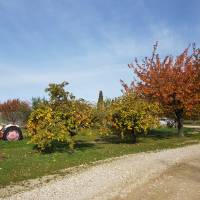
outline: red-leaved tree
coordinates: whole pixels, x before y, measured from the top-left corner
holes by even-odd
[[[136,58],[134,63],[128,65],[133,71],[137,76],[136,81],[132,82],[131,86],[129,86],[122,81],[125,91],[134,90],[139,95],[151,101],[155,101],[159,102],[163,109],[166,115],[171,115],[173,114],[177,122],[178,132],[180,136],[184,136],[183,129],[183,122],[184,116],[189,115],[193,112],[195,112],[195,108],[200,105],[200,49],[197,49],[193,44],[193,49],[190,54],[190,48],[185,49],[182,54],[181,54],[175,58],[171,56],[167,56],[163,59],[159,58],[161,57],[156,52],[159,43],[155,43],[152,55],[150,58],[146,57],[141,64]]]
[[[1,117],[6,121],[11,123],[16,124],[17,122],[22,124],[23,123],[27,120],[28,116],[29,115],[31,110],[29,105],[28,103],[24,101],[20,101],[19,99],[14,99],[12,100],[8,100],[5,102],[0,104],[0,109]]]

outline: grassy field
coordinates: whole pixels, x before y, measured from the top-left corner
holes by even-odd
[[[164,128],[160,129],[154,130],[146,137],[142,136],[138,137],[138,140],[137,144],[131,144],[126,141],[120,142],[117,138],[113,136],[102,138],[96,134],[88,131],[76,138],[77,144],[74,152],[70,153],[67,149],[59,148],[56,152],[45,154],[38,153],[31,144],[27,144],[27,139],[16,142],[10,142],[0,141],[0,187],[3,187],[12,183],[56,173],[62,169],[83,164],[88,164],[95,161],[127,154],[157,150],[170,148],[174,148],[190,144],[200,143],[200,134],[198,131],[190,129],[185,129],[186,136],[183,138],[179,138],[176,134],[176,129],[171,129]]]

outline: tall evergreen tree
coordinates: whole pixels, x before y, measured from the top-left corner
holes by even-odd
[[[99,94],[97,105],[98,109],[102,109],[104,104],[104,102],[103,93],[100,89]]]

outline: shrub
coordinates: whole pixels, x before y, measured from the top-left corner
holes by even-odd
[[[69,144],[70,148],[73,148],[74,143],[71,136],[70,131],[69,133],[70,128],[74,127],[73,122],[69,113],[65,113],[65,114],[61,112],[55,111],[49,106],[44,106],[42,107],[37,109],[32,112],[28,122],[27,128],[28,128],[29,135],[31,138],[31,143],[36,144],[38,149],[44,151],[42,150],[50,149],[52,146],[54,142],[65,142]]]
[[[49,94],[50,98],[49,100],[42,103],[34,109],[33,110],[29,119],[27,128],[28,128],[29,135],[31,138],[31,143],[35,143],[39,150],[43,151],[44,150],[49,149],[57,142],[67,143],[72,150],[74,146],[74,141],[73,136],[77,134],[81,128],[89,128],[91,124],[91,106],[87,102],[82,99],[77,101],[74,96],[63,88],[68,84],[64,82],[60,84],[50,84],[46,90]]]
[[[127,135],[132,137],[134,143],[135,139],[136,141],[136,136],[138,133],[142,133],[147,134],[150,129],[158,126],[159,122],[158,118],[159,110],[158,104],[148,102],[142,99],[137,97],[134,93],[127,93],[117,99],[113,102],[111,106],[112,114],[112,129],[123,138],[123,137]]]

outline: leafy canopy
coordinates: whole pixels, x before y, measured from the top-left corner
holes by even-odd
[[[8,123],[14,123],[12,124],[20,123],[21,125],[25,123],[27,123],[26,122],[31,111],[31,109],[28,102],[19,100],[20,99],[10,99],[12,100],[8,100],[5,102],[0,104],[0,110],[2,118]]]
[[[133,92],[129,92],[120,97],[113,102],[112,107],[112,128],[121,135],[122,138],[125,134],[134,134],[143,133],[147,134],[150,129],[153,128],[157,127],[159,125],[158,118],[158,114],[160,111],[158,104],[154,103],[150,103],[143,99],[137,97]]]
[[[190,54],[189,47],[185,49],[182,54],[181,54],[175,58],[171,56],[167,56],[162,60],[156,52],[158,43],[155,44],[151,58],[146,57],[141,64],[135,58],[135,63],[129,64],[129,68],[133,69],[133,71],[137,76],[138,81],[133,82],[130,87],[122,81],[124,87],[126,91],[133,90],[138,94],[146,99],[156,101],[160,103],[164,109],[167,116],[174,113],[178,122],[179,131],[182,127],[182,120],[184,115],[189,115],[194,111],[196,107],[200,102],[200,49],[197,49],[193,44],[193,50]]]
[[[91,116],[90,118],[91,111],[91,107],[88,103],[83,100],[76,100],[75,97],[64,88],[68,83],[64,82],[60,84],[50,84],[46,90],[49,95],[49,101],[46,101],[42,104],[40,101],[40,106],[38,106],[33,110],[29,119],[27,129],[28,127],[29,134],[31,138],[31,142],[37,145],[38,149],[45,150],[51,148],[55,142],[60,142],[67,143],[71,149],[73,149],[74,143],[73,136],[78,133],[79,129],[83,128],[90,127],[91,121]]]

